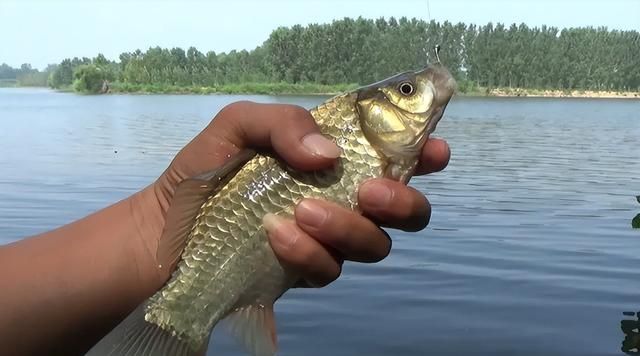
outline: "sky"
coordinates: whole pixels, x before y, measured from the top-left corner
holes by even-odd
[[[43,69],[48,63],[57,63],[68,57],[94,57],[100,52],[110,59],[117,59],[120,53],[137,49],[145,50],[153,46],[186,48],[194,46],[204,53],[210,50],[218,52],[254,48],[264,42],[272,30],[280,26],[291,26],[295,24],[326,23],[345,17],[413,17],[429,20],[484,24],[488,22],[525,23],[531,26],[549,25],[558,27],[603,26],[613,29],[640,31],[640,0],[385,0],[309,0],[252,0],[201,1],[189,0],[65,0],[0,0],[0,62],[16,67],[23,63],[30,63],[36,68]]]

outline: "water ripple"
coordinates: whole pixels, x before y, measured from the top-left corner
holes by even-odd
[[[630,229],[630,220],[640,209],[633,196],[640,194],[640,167],[637,145],[640,134],[640,101],[541,99],[455,98],[436,132],[448,140],[452,148],[451,164],[445,171],[413,179],[411,183],[427,195],[434,207],[430,227],[417,234],[390,230],[395,245],[389,258],[376,265],[345,264],[343,278],[322,290],[293,290],[276,307],[282,355],[618,355],[624,335],[619,329],[623,311],[640,310],[640,287],[637,276],[640,265],[640,233]],[[298,104],[308,108],[320,102],[321,97],[163,96],[80,96],[37,90],[0,89],[0,243],[14,241],[67,223],[126,196],[148,184],[163,171],[175,153],[209,122],[210,118],[226,104],[240,99]],[[230,355],[239,349],[222,333],[215,332],[211,350]]]

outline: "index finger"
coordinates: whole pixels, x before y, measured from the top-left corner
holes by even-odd
[[[449,146],[445,140],[437,138],[429,138],[424,145],[418,166],[414,175],[421,175],[441,171],[448,165],[451,154]]]
[[[272,147],[278,155],[295,168],[306,170],[326,168],[333,163],[340,154],[338,146],[330,140],[322,135],[311,114],[305,109],[299,106],[283,104],[262,104],[245,101],[232,104],[224,108],[218,115],[221,120],[213,120],[212,127],[223,132],[221,136],[228,140],[238,147]]]

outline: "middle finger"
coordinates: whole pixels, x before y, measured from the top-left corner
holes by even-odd
[[[345,259],[358,262],[377,262],[388,256],[391,246],[391,241],[386,233],[367,218],[347,208],[322,200],[306,199],[297,205],[295,212],[296,221],[300,228],[323,244],[331,247],[341,253]]]
[[[431,213],[431,208],[429,203],[425,196],[414,188],[403,184],[399,182],[387,179],[371,179],[361,185],[359,190],[358,201],[361,208],[366,216],[370,217],[382,226],[413,232],[421,230],[427,226],[429,222]]]

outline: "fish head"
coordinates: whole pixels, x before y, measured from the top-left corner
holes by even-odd
[[[360,125],[369,143],[386,159],[387,165],[384,177],[407,183],[415,170],[424,144],[442,117],[446,107],[455,91],[456,83],[447,69],[438,62],[415,72],[405,72],[357,90],[357,109],[360,116]]]

